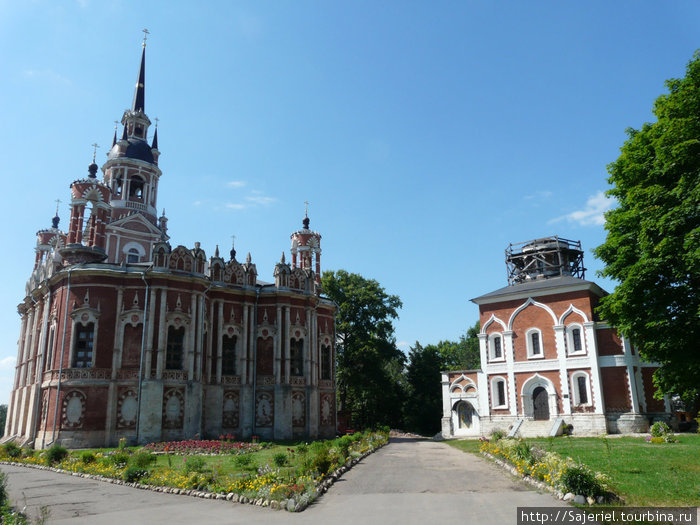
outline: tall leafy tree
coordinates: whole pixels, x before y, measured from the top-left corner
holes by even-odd
[[[441,341],[436,345],[423,346],[418,342],[410,349],[406,374],[406,380],[408,384],[408,394],[405,407],[405,424],[408,429],[426,435],[432,435],[439,431],[441,426],[442,406],[441,371],[460,369],[480,369],[478,333],[480,329],[478,321],[457,341]]]
[[[620,281],[615,291],[601,301],[600,314],[632,340],[644,358],[663,365],[654,378],[660,393],[679,393],[697,407],[700,372],[700,225],[700,52],[696,52],[682,79],[672,79],[665,82],[670,92],[656,99],[653,111],[657,122],[644,124],[641,130],[627,129],[628,137],[617,160],[608,166],[610,190],[606,193],[617,200],[617,207],[606,213],[607,240],[594,251],[606,265],[600,274]]]
[[[398,296],[388,294],[378,282],[344,270],[323,272],[322,281],[323,292],[338,305],[336,320],[336,373],[339,409],[350,416],[352,424],[360,428],[379,425],[398,426],[401,421],[403,398],[400,388],[401,377],[405,356],[395,345],[393,320],[397,318],[402,304]]]

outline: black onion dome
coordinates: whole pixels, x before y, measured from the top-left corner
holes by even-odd
[[[112,159],[113,158],[125,157],[144,161],[155,165],[154,157],[150,146],[145,141],[137,139],[128,139],[128,145],[125,154],[119,154],[120,150],[119,144],[114,145],[108,154],[108,158]]]
[[[89,165],[88,169],[89,173],[88,177],[91,178],[96,178],[96,175],[99,168],[98,165],[93,162]]]

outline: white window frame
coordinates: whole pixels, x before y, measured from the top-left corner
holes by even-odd
[[[505,356],[504,339],[501,333],[493,333],[489,335],[488,342],[488,350],[489,362],[498,362],[505,361]],[[495,342],[496,337],[500,337],[501,347],[501,357],[495,357]]]
[[[544,349],[542,333],[541,329],[535,328],[531,328],[526,331],[525,337],[526,335],[527,357],[529,359],[544,359]],[[537,332],[539,343],[539,353],[535,354],[533,350],[532,339],[532,334]]]
[[[127,243],[122,247],[123,259],[125,262],[129,263],[129,256],[135,254],[130,250],[135,250],[138,252],[139,260],[138,262],[143,262],[145,259],[146,251],[143,246],[139,243],[132,241]]]
[[[590,377],[588,373],[583,371],[579,371],[571,374],[571,389],[573,393],[574,400],[574,406],[588,407],[592,405],[592,401]],[[579,386],[578,385],[578,378],[582,376],[585,380],[585,384],[587,399],[587,403],[581,403]]]
[[[507,382],[505,378],[501,376],[496,376],[491,379],[491,403],[492,409],[508,409],[508,389]],[[502,381],[504,385],[503,391],[504,389],[504,404],[497,404],[498,390],[497,384]]]
[[[585,339],[585,333],[582,325],[576,323],[567,325],[566,331],[567,355],[582,355],[586,354],[587,350]],[[573,330],[575,329],[579,329],[581,346],[581,350],[576,351],[574,349]]]

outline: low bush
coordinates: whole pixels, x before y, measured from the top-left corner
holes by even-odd
[[[129,467],[124,470],[122,476],[124,481],[132,483],[138,481],[149,474],[149,471],[146,469],[134,467]]]
[[[141,449],[133,454],[129,459],[129,465],[133,467],[140,468],[147,468],[152,465],[156,462],[157,458],[156,456],[145,449]]]
[[[496,428],[492,430],[491,435],[491,441],[496,442],[502,439],[506,436],[506,432],[501,429]]]
[[[287,462],[287,454],[282,452],[273,455],[273,463],[278,467],[283,467]]]
[[[662,437],[667,434],[671,433],[671,429],[666,423],[661,421],[657,421],[651,426],[650,430],[650,434],[654,437]]]
[[[561,483],[564,491],[572,493],[576,495],[582,495],[595,498],[601,495],[605,492],[603,488],[592,472],[584,466],[580,465],[579,466],[571,467],[565,470],[561,477]]]
[[[86,465],[90,464],[95,462],[96,458],[94,454],[89,451],[85,451],[81,453],[80,458],[81,462]]]
[[[126,452],[114,452],[107,456],[106,457],[107,462],[112,465],[120,468],[124,467],[128,464],[130,459],[130,455]]]
[[[65,459],[68,455],[68,451],[65,447],[55,444],[45,451],[45,457],[47,461],[50,465],[59,463]]]
[[[195,456],[184,457],[182,471],[187,474],[196,473],[200,473],[204,471],[206,467],[206,463],[203,457]]]
[[[6,455],[11,458],[18,458],[22,455],[22,451],[20,447],[15,443],[13,441],[9,441],[2,446]]]

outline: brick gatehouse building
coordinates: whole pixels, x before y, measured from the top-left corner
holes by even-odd
[[[145,41],[133,101],[123,115],[121,139],[115,134],[107,160],[100,170],[93,160],[87,176],[71,183],[71,214],[67,233],[59,229],[59,216],[54,217],[52,227],[37,232],[36,259],[23,302],[18,306],[21,322],[15,378],[9,406],[4,438],[42,449],[56,442],[70,447],[115,446],[122,437],[137,443],[232,434],[242,438],[283,439],[335,436],[334,304],[320,295],[320,234],[309,229],[309,219],[305,216],[302,228],[291,235],[291,265],[283,257],[274,267],[274,284],[260,282],[250,254],[240,263],[233,249],[227,261],[217,250],[209,259],[200,245],[171,247],[165,215],[157,217],[157,193],[160,176],[157,128],[148,144],[150,121],[145,112]]]
[[[643,362],[631,343],[595,315],[595,307],[606,292],[594,283],[584,279],[583,254],[580,243],[556,237],[551,237],[508,246],[506,253],[509,285],[471,300],[479,306],[481,331],[479,335],[481,369],[442,372],[443,415],[442,434],[446,436],[488,435],[495,428],[526,436],[555,434],[561,432],[563,424],[573,425],[573,433],[579,435],[646,431],[651,420],[658,419],[668,420],[670,410],[668,400],[655,400],[652,376],[657,366]]]

